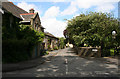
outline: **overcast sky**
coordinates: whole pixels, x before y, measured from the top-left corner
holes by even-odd
[[[63,37],[63,31],[66,27],[66,25],[67,25],[65,20],[63,19],[70,19],[82,13],[85,13],[90,11],[97,12],[112,12],[117,19],[118,15],[118,1],[120,0],[8,0],[11,1],[16,5],[27,11],[29,11],[29,9],[34,8],[36,13],[37,12],[38,12],[41,20],[42,26],[46,28],[45,31],[47,31],[58,37]]]

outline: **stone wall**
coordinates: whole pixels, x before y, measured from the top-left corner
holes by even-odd
[[[101,57],[101,49],[98,47],[74,47],[74,50],[76,53],[77,54],[81,57]]]

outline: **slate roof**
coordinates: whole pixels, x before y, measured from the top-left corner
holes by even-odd
[[[3,10],[4,10],[11,13],[18,18],[22,19],[20,16],[20,14],[27,13],[28,13],[28,12],[22,9],[15,5],[11,2],[2,2],[2,6]]]
[[[58,38],[51,34],[52,33],[46,32],[45,31],[45,35],[51,37],[58,39]]]

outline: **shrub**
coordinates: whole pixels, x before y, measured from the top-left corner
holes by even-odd
[[[38,43],[38,42],[42,42],[44,37],[44,33],[40,32],[37,31],[29,27],[32,27],[29,25],[20,25],[20,31],[18,36],[16,36],[20,39],[21,38],[25,39],[30,42],[30,43],[34,45]]]
[[[56,46],[55,45],[54,50],[58,50],[58,47]]]
[[[114,49],[110,49],[110,55],[113,56],[114,54]]]
[[[48,45],[48,50],[51,50],[50,45]]]
[[[43,49],[43,51],[42,49],[40,54],[41,56],[48,55],[50,53],[48,51]]]
[[[10,63],[18,62],[22,61],[27,60],[31,57],[31,53],[30,53],[33,47],[34,46],[30,46],[28,41],[24,40],[26,39],[21,40],[13,39],[9,39],[7,40],[3,40],[2,43],[2,54],[3,58],[2,56],[4,64],[5,62]]]
[[[39,43],[43,41],[44,35],[44,33],[40,32],[37,31],[31,28],[31,26],[21,25],[20,26],[16,26],[16,29],[14,30],[8,31],[6,30],[8,29],[3,29],[2,37],[3,39],[2,43],[3,47],[2,46],[3,53],[2,51],[3,55],[3,62],[6,63],[18,62],[22,61],[27,60],[32,57],[30,56],[32,55],[31,53],[33,49],[34,46]],[[13,37],[13,38],[11,37],[12,35]],[[10,37],[8,36],[11,35]],[[17,32],[16,30],[17,28]],[[12,33],[10,32],[12,31]]]
[[[47,50],[46,52],[47,56],[49,53]]]

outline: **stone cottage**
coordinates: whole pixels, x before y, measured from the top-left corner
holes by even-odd
[[[55,37],[55,36],[48,32],[45,32],[45,39],[44,37],[45,49],[48,50],[54,50],[58,49],[59,45],[59,38]]]
[[[41,24],[40,18],[38,12],[34,12],[35,10],[34,9],[30,9],[29,12],[30,13],[20,14],[20,15],[22,19],[23,20],[19,22],[22,24],[27,25],[32,25],[32,29],[33,28],[38,31],[40,32],[44,32],[44,28],[45,29]],[[40,56],[41,50],[45,49],[44,48],[43,43],[40,43],[36,46],[35,47],[33,51],[34,53],[35,51],[35,55],[33,52],[33,58],[39,56]]]
[[[32,25],[32,27],[36,30],[40,32],[44,32],[44,27],[42,27],[40,19],[38,12],[35,12],[34,9],[30,9],[29,12],[26,11],[13,4],[12,2],[2,2],[2,11],[1,9],[2,17],[2,25],[7,27],[8,29],[11,28],[13,29],[15,27],[14,23],[15,24],[14,22],[18,21],[16,22],[26,25]],[[43,46],[40,42],[38,45],[36,45],[33,51],[32,59],[33,58],[40,56],[40,50],[45,48]]]

